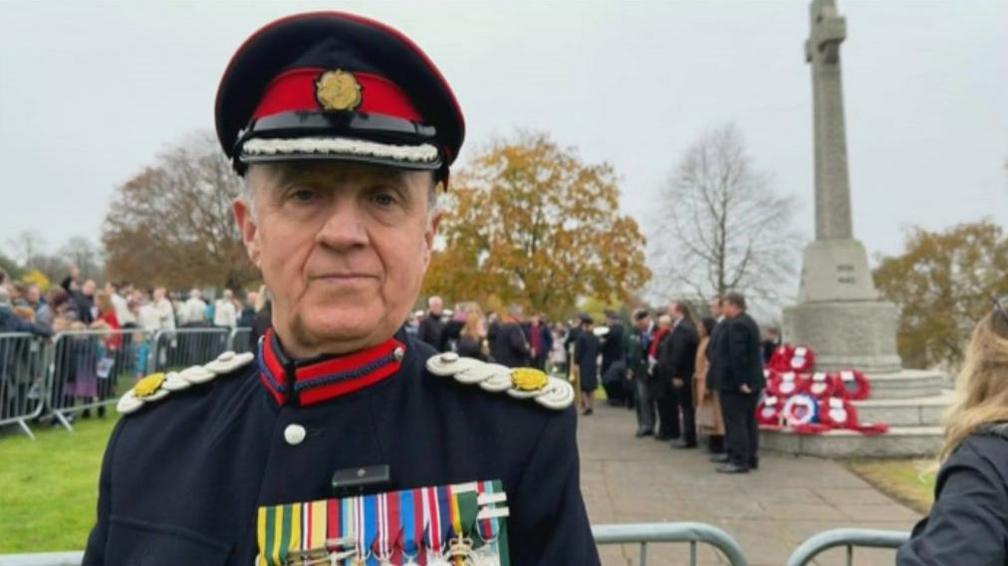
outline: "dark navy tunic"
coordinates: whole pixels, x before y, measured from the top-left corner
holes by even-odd
[[[408,347],[399,372],[369,387],[310,406],[279,405],[260,382],[255,363],[151,403],[121,420],[110,438],[101,474],[97,524],[89,538],[84,565],[251,565],[257,553],[256,520],[258,506],[332,498],[331,479],[335,470],[382,464],[390,465],[392,482],[373,491],[387,491],[481,480],[502,480],[510,513],[507,523],[512,565],[591,565],[599,563],[580,491],[574,408],[554,412],[530,400],[521,400],[430,374],[423,366],[434,350],[400,331],[395,337]],[[293,446],[285,440],[284,430],[290,423],[304,426],[308,434],[302,443]]]

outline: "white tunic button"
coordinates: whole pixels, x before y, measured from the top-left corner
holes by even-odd
[[[284,431],[284,436],[287,443],[291,445],[297,445],[304,441],[306,434],[306,430],[302,425],[296,424],[289,424]]]

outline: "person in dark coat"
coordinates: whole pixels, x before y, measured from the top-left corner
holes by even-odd
[[[509,310],[507,319],[498,326],[495,338],[491,343],[491,356],[495,362],[512,368],[526,366],[531,363],[531,352],[522,325],[522,308],[517,305],[512,305]]]
[[[594,406],[594,394],[598,387],[598,359],[600,351],[600,341],[594,332],[594,320],[589,316],[584,316],[581,322],[580,331],[575,341],[574,354],[574,361],[578,368],[580,383],[582,407],[584,415],[592,415]]]
[[[936,479],[935,500],[928,515],[914,527],[910,539],[897,551],[896,566],[936,566],[953,565],[1002,566],[1008,563],[1008,301],[997,301],[994,310],[982,319],[974,329],[956,385],[956,400],[946,420],[945,444],[938,456],[942,463]]]
[[[92,280],[87,280],[82,283],[78,281],[80,273],[77,266],[71,266],[69,275],[61,282],[61,286],[69,293],[75,305],[80,321],[87,325],[91,324],[94,320],[94,296],[96,288],[96,283]]]
[[[601,348],[602,360],[601,373],[608,404],[613,406],[624,405],[628,402],[624,383],[625,369],[625,341],[624,328],[616,312],[612,311],[605,311],[606,323],[609,330],[602,341]],[[621,371],[615,372],[610,372],[611,367],[618,362],[622,367]]]
[[[775,328],[770,327],[765,329],[764,337],[761,343],[763,364],[765,365],[769,364],[774,352],[780,344],[780,338],[778,330]]]
[[[697,433],[695,415],[695,407],[693,403],[693,379],[699,336],[692,318],[692,314],[688,304],[681,301],[673,301],[669,307],[669,313],[673,320],[673,329],[669,337],[668,358],[665,364],[670,377],[672,394],[671,398],[675,408],[671,412],[673,419],[682,416],[682,430],[683,442],[674,446],[678,448],[695,448],[697,444]]]
[[[627,345],[627,355],[628,375],[634,386],[635,390],[637,417],[637,429],[635,436],[639,438],[654,434],[656,419],[656,409],[650,393],[650,374],[648,370],[648,350],[653,329],[650,314],[646,309],[637,309],[632,316],[633,325]]]
[[[443,313],[443,302],[441,298],[437,296],[428,297],[428,310],[426,315],[420,322],[418,333],[418,339],[428,344],[437,351],[444,351],[444,335],[445,323]]]
[[[654,439],[660,441],[666,441],[680,438],[681,434],[679,419],[673,417],[674,405],[672,401],[671,374],[668,366],[669,354],[669,339],[672,329],[672,318],[666,313],[658,317],[657,326],[649,348],[649,360],[651,372],[650,387],[650,395],[654,401],[658,418],[658,426]]]
[[[272,322],[256,353],[226,353],[207,365],[142,378],[117,404],[123,416],[110,436],[98,485],[97,523],[88,540],[82,565],[189,564],[232,566],[295,564],[434,563],[448,557],[472,564],[487,549],[501,565],[600,564],[581,494],[573,390],[534,369],[502,372],[479,361],[442,353],[407,334],[402,325],[417,298],[436,239],[435,191],[449,179],[449,167],[461,149],[463,121],[460,109],[442,75],[411,40],[382,23],[341,12],[316,12],[284,18],[263,28],[243,44],[224,71],[216,103],[217,138],[238,173],[247,176],[249,191],[234,201],[234,214],[246,250],[272,294]],[[477,380],[507,378],[508,392],[477,386],[465,370],[477,369]]]
[[[553,347],[553,336],[548,324],[547,325],[543,319],[542,315],[537,314],[532,316],[527,331],[528,342],[531,349],[533,367],[541,369],[545,369],[546,361]]]
[[[721,323],[725,326],[719,333],[715,326],[716,344],[712,349],[711,370],[719,395],[726,432],[725,437],[726,461],[716,469],[721,473],[746,473],[758,467],[758,454],[759,432],[755,417],[756,405],[765,383],[763,371],[759,326],[745,311],[746,307],[745,297],[741,294],[732,292],[724,296],[721,303],[725,320]]]

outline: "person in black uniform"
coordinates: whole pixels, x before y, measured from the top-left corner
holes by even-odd
[[[428,564],[491,547],[515,565],[599,563],[580,491],[572,392],[536,370],[498,372],[485,363],[442,353],[408,336],[402,325],[416,299],[431,254],[438,218],[433,209],[436,184],[444,185],[463,138],[463,116],[448,85],[426,55],[406,36],[378,22],[345,13],[317,12],[280,19],[257,32],[240,47],[223,74],[216,101],[217,137],[249,187],[233,208],[248,253],[272,293],[272,323],[255,354],[225,354],[210,364],[144,378],[118,402],[123,417],[110,437],[100,477],[97,521],[85,550],[84,565],[184,564],[231,565],[302,563],[404,564],[426,555]],[[401,493],[429,494],[427,499],[393,499]]]
[[[994,310],[982,319],[974,329],[957,382],[956,400],[946,420],[945,443],[939,457],[943,461],[936,480],[935,501],[928,516],[916,525],[909,540],[897,551],[897,566],[934,566],[955,565],[1000,566],[1008,563],[1008,428],[1008,300],[995,301]]]
[[[746,301],[742,294],[733,292],[725,295],[720,303],[725,317],[722,330],[715,330],[716,336],[712,338],[711,355],[712,361],[710,371],[716,372],[713,378],[719,394],[725,428],[725,446],[728,460],[716,469],[720,473],[746,473],[758,467],[758,450],[759,432],[755,417],[756,405],[765,383],[761,354],[759,326],[746,312]]]
[[[593,319],[586,315],[581,318],[581,326],[574,345],[574,362],[577,366],[580,384],[583,414],[588,415],[593,414],[594,398],[595,391],[598,387],[598,360],[600,349],[600,341],[593,331]]]

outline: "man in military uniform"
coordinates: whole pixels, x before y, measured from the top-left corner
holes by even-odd
[[[505,368],[442,353],[408,336],[401,326],[415,301],[429,261],[439,217],[434,206],[439,186],[447,186],[449,167],[461,148],[464,126],[459,106],[440,72],[410,39],[380,23],[343,13],[311,13],[280,19],[254,34],[238,50],[223,74],[216,101],[216,126],[222,147],[249,188],[233,207],[249,255],[272,293],[272,323],[254,355],[225,354],[207,365],[145,378],[118,402],[124,416],[110,438],[101,473],[97,523],[88,542],[83,564],[463,564],[599,564],[580,491],[572,389],[566,382],[533,370]]]

